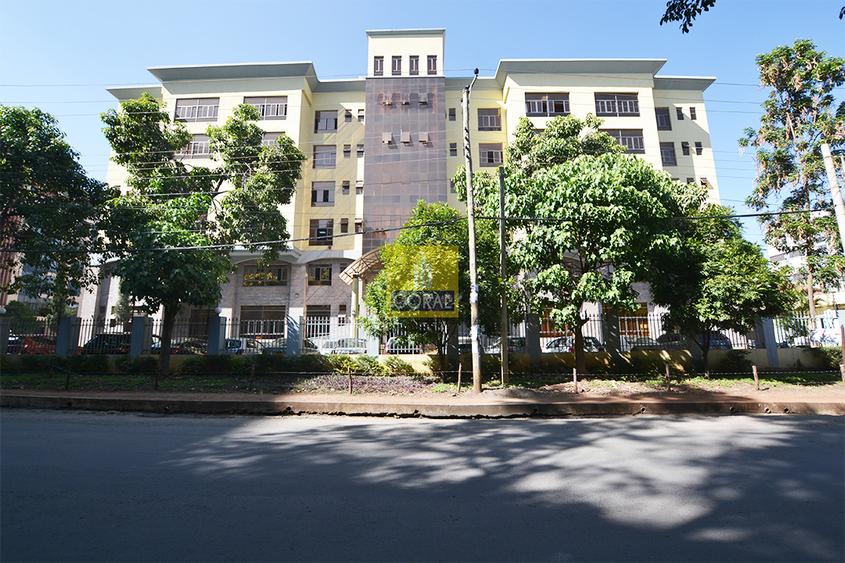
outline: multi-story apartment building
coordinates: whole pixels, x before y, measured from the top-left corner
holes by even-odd
[[[223,316],[241,319],[242,333],[284,336],[287,319],[327,319],[326,324],[342,326],[356,309],[361,289],[354,266],[345,276],[339,276],[353,261],[364,266],[366,256],[392,236],[377,229],[401,225],[419,199],[462,207],[449,180],[463,162],[461,94],[471,77],[445,77],[444,29],[368,31],[367,76],[349,80],[320,80],[311,62],[290,62],[161,67],[148,69],[159,82],[149,85],[108,89],[119,101],[147,92],[161,100],[173,118],[184,122],[195,138],[183,157],[210,166],[206,126],[224,121],[239,103],[256,105],[268,141],[283,133],[291,137],[309,157],[292,203],[284,209],[294,242],[273,267],[258,273],[255,254],[231,252],[235,271],[225,286],[219,308]],[[470,109],[472,156],[476,170],[492,170],[501,163],[519,118],[526,116],[541,130],[552,116],[597,114],[604,120],[603,127],[630,151],[678,179],[709,184],[715,201],[719,197],[703,93],[714,78],[657,75],[665,59],[501,59],[494,75],[479,78],[473,90]],[[82,316],[107,317],[117,297],[117,282],[108,277],[106,267],[102,285],[83,301]],[[125,185],[125,171],[111,163],[107,179],[112,185]],[[206,312],[185,313],[198,319]]]

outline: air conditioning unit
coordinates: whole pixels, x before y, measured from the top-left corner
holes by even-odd
[[[428,103],[428,94],[426,93],[420,93],[419,96],[419,101],[420,105],[427,105]]]
[[[383,132],[382,135],[382,140],[383,144],[391,144],[393,141],[393,137],[391,132]]]
[[[425,131],[421,131],[419,134],[419,142],[425,144],[429,144],[430,140],[429,132]]]
[[[401,142],[404,144],[410,144],[411,142],[411,133],[408,131],[401,131],[400,136]]]

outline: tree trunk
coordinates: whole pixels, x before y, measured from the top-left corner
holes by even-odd
[[[587,374],[585,351],[584,348],[584,340],[582,332],[583,327],[586,322],[586,319],[581,318],[579,314],[578,320],[576,321],[574,333],[574,345],[576,368],[578,374]]]
[[[171,345],[172,335],[177,311],[178,307],[170,305],[164,305],[163,316],[161,342],[158,371],[156,373],[154,387],[157,391],[159,387],[159,379],[166,376],[169,372]]]
[[[702,344],[701,344],[703,364],[705,373],[705,377],[710,378],[709,363],[709,355],[711,339],[711,331],[707,330],[702,336]]]
[[[809,333],[812,334],[812,332],[815,328],[816,312],[814,285],[814,275],[812,266],[810,265],[809,254],[805,253],[805,259],[807,263],[807,280],[806,288],[808,300],[808,308],[810,324],[809,329]],[[810,339],[810,346],[814,348],[814,343]]]

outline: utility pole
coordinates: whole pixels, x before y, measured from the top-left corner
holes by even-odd
[[[821,149],[832,196],[840,239],[840,242],[843,248],[843,252],[845,252],[845,204],[843,201],[842,193],[840,188],[830,147],[827,143],[822,143]],[[845,168],[842,173],[845,175]]]
[[[501,377],[502,387],[507,386],[509,379],[509,369],[508,354],[509,350],[508,327],[509,324],[507,302],[507,287],[503,285],[501,293],[500,336],[500,351]],[[500,260],[500,275],[503,282],[506,278],[506,252],[505,211],[505,180],[504,167],[500,166],[498,170],[499,174],[499,226]]]
[[[472,169],[470,135],[470,125],[469,104],[471,91],[478,77],[478,69],[475,69],[473,78],[470,84],[464,88],[462,100],[464,135],[465,178],[466,182],[468,217],[468,231],[470,290],[470,332],[472,360],[473,392],[481,393],[481,367],[479,331],[478,298],[479,296],[477,278],[474,199],[472,183]]]

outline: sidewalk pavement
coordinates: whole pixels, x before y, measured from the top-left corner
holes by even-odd
[[[146,412],[174,414],[248,414],[252,415],[323,414],[414,417],[513,417],[600,416],[654,414],[800,414],[845,415],[845,384],[832,386],[775,388],[762,390],[712,391],[696,390],[638,393],[579,393],[517,389],[486,391],[482,393],[394,395],[374,394],[308,394],[300,393],[278,394],[120,392],[0,390],[0,407]]]

